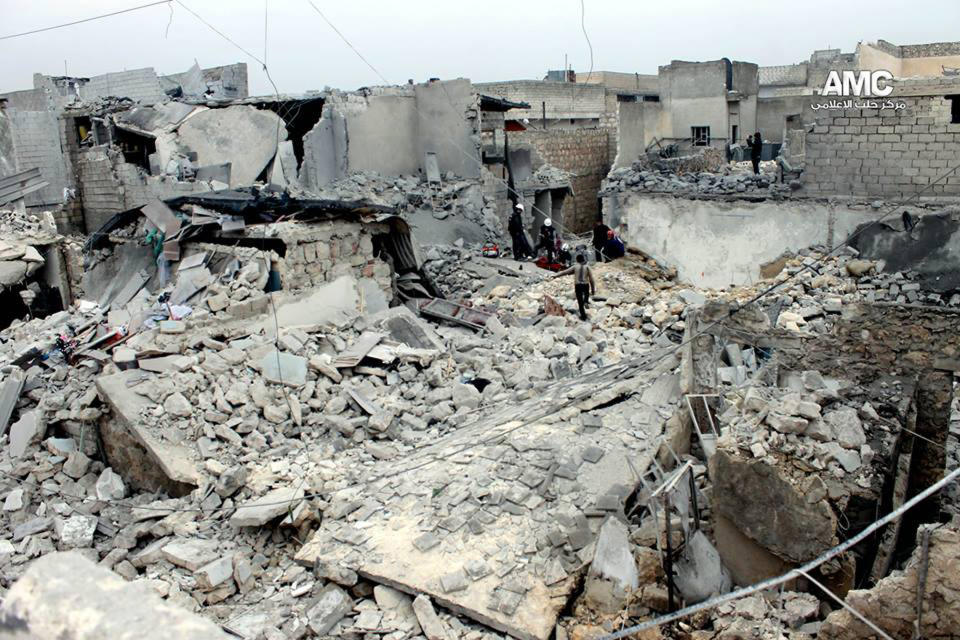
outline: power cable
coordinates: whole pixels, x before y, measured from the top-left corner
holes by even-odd
[[[960,477],[960,469],[957,469],[920,493],[889,514],[875,521],[853,537],[825,552],[813,560],[798,568],[789,571],[779,576],[762,581],[684,608],[678,611],[658,617],[601,637],[599,640],[616,640],[684,618],[699,612],[705,611],[752,594],[770,589],[811,572],[824,563],[854,547],[882,527],[897,519],[921,502]]]
[[[0,36],[0,40],[6,40],[39,33],[76,25],[114,16],[132,12],[147,8],[164,4],[169,4],[174,0],[159,0],[150,3],[87,18],[70,22],[4,36]]]

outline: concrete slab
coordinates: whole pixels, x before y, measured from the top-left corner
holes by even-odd
[[[303,386],[306,382],[308,359],[275,350],[272,350],[261,358],[257,364],[263,375],[270,382],[295,387]]]
[[[657,451],[653,443],[663,427],[659,422],[624,430],[615,421],[587,430],[580,427],[579,414],[624,395],[629,398],[666,371],[642,371],[636,364],[608,368],[579,378],[560,380],[526,403],[480,410],[451,435],[400,460],[380,462],[360,483],[333,496],[331,504],[362,498],[377,505],[362,522],[327,513],[319,530],[297,555],[297,561],[311,567],[315,561],[350,569],[371,580],[412,594],[425,593],[440,605],[523,640],[547,640],[575,585],[577,573],[592,556],[589,548],[601,524],[592,507],[606,496],[630,491],[648,465]],[[585,460],[583,452],[597,446],[607,452],[592,463]],[[621,414],[625,407],[613,406],[600,411]]]
[[[35,560],[5,596],[0,614],[6,629],[19,630],[13,635],[25,638],[70,638],[74,640],[99,640],[103,638],[142,638],[190,640],[228,640],[230,636],[209,620],[163,601],[151,588],[138,581],[128,582],[108,569],[98,565],[77,552],[47,554]]]
[[[263,171],[276,153],[279,126],[279,141],[287,139],[286,129],[281,118],[273,112],[244,105],[235,105],[226,108],[212,109],[195,114],[183,123],[178,129],[180,145],[187,150],[197,152],[197,163],[202,166],[231,162],[230,187],[252,184]]]
[[[126,483],[138,489],[150,491],[165,490],[175,496],[181,496],[193,490],[203,476],[192,460],[187,449],[181,446],[161,441],[141,419],[141,411],[155,403],[135,393],[127,383],[135,378],[144,375],[139,370],[134,369],[96,379],[97,392],[112,409],[112,415],[101,420],[100,429],[108,462],[113,469],[121,475]]]
[[[361,299],[356,278],[349,276],[343,276],[338,279],[314,289],[308,294],[294,297],[279,293],[273,294],[276,308],[276,325],[272,311],[262,318],[257,329],[263,331],[269,336],[275,336],[277,323],[282,328],[328,325],[336,327],[344,326],[354,321],[361,311]]]

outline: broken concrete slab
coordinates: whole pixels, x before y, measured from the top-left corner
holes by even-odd
[[[153,590],[140,582],[128,582],[108,569],[98,565],[76,552],[48,554],[34,561],[25,573],[5,595],[0,615],[8,626],[19,629],[32,638],[70,638],[74,640],[100,640],[104,638],[146,638],[188,640],[228,640],[229,636],[211,621],[163,601]]]
[[[231,162],[230,187],[253,184],[276,154],[278,140],[283,141],[287,139],[286,128],[281,118],[273,112],[244,105],[235,105],[225,108],[211,109],[195,114],[178,127],[179,143],[185,150],[196,152],[198,165],[211,165]]]
[[[90,547],[93,543],[93,539],[97,526],[98,518],[94,516],[80,515],[73,515],[66,518],[55,518],[54,523],[54,530],[57,536],[60,550],[65,550]]]
[[[324,636],[342,619],[353,610],[353,602],[346,592],[335,584],[330,583],[321,591],[317,600],[311,609],[307,611],[308,626],[318,636]]]
[[[538,411],[555,412],[573,397],[574,405],[563,414],[568,420],[593,407],[638,392],[662,374],[638,369],[631,374],[607,369],[583,377],[557,381],[527,402],[471,413],[469,422],[434,444],[397,460],[380,462],[371,472],[367,492],[378,508],[368,509],[361,523],[327,514],[317,532],[296,556],[301,565],[341,566],[369,579],[407,592],[427,595],[440,605],[523,640],[546,640],[553,631],[558,615],[576,584],[575,574],[583,560],[564,566],[558,546],[530,544],[552,530],[578,550],[588,546],[602,523],[589,520],[581,509],[638,482],[632,467],[641,474],[656,453],[648,444],[663,428],[659,420],[627,430],[603,423],[589,432],[555,418],[527,423],[519,422]],[[580,452],[597,445],[608,452],[595,463],[584,463]],[[556,500],[547,503],[539,492],[555,494]],[[468,577],[463,581],[452,577],[461,570]],[[402,476],[407,469],[417,468],[416,475]],[[533,555],[519,561],[527,547]],[[483,498],[462,502],[473,493]],[[461,541],[469,531],[469,546]]]
[[[159,440],[142,420],[141,413],[144,409],[154,406],[152,402],[134,392],[127,382],[135,382],[143,374],[137,370],[130,370],[107,376],[101,376],[95,380],[99,394],[112,409],[112,416],[102,419],[100,426],[108,462],[113,469],[120,474],[127,483],[138,489],[149,490],[163,489],[176,497],[190,492],[200,481],[201,473],[192,460],[189,451],[184,447]]]
[[[731,577],[724,567],[719,553],[703,532],[698,528],[687,541],[682,554],[675,566],[677,586],[687,603],[697,603],[730,590],[732,583]]]
[[[360,313],[361,301],[357,280],[351,276],[341,276],[332,282],[316,287],[306,294],[293,296],[281,293],[273,293],[276,313],[263,318],[253,329],[263,331],[267,336],[275,337],[277,324],[280,328],[324,326],[341,327],[353,322]]]
[[[46,425],[40,411],[34,410],[26,413],[15,423],[10,427],[9,442],[9,455],[13,458],[20,458],[24,456],[28,448],[41,440],[46,429]]]
[[[175,565],[193,572],[217,559],[219,544],[216,540],[210,540],[196,538],[192,539],[178,538],[167,543],[161,550],[162,556]]]
[[[714,481],[712,504],[715,512],[731,521],[740,531],[775,555],[787,561],[798,563],[809,561],[836,544],[837,518],[827,501],[821,500],[811,503],[802,487],[797,487],[781,474],[777,467],[758,459],[748,459],[719,448],[710,461],[710,476]],[[770,514],[775,512],[778,516],[771,519]]]
[[[276,489],[255,500],[238,505],[234,514],[230,519],[230,524],[237,527],[261,526],[285,514],[292,512],[303,498],[304,494],[302,487],[297,488],[286,487]]]
[[[306,382],[308,359],[279,351],[274,349],[269,352],[260,359],[257,364],[264,378],[271,383],[294,387],[302,387]]]
[[[142,359],[138,361],[139,368],[143,370],[158,373],[166,373],[181,372],[186,370],[196,364],[196,358],[182,355],[170,355],[166,356]]]

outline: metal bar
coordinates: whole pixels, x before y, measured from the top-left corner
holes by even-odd
[[[805,577],[843,607],[869,627],[881,637],[886,640],[894,640],[893,638],[865,617],[842,599],[837,596],[824,585],[816,580],[808,573],[801,569],[795,570]]]
[[[665,540],[666,554],[665,571],[667,580],[668,592],[668,612],[672,612],[675,610],[674,593],[673,566],[672,549],[672,535],[669,508],[666,495],[664,497],[665,528],[666,536]]]
[[[693,470],[691,467],[690,476],[690,485],[691,499],[693,510],[694,523],[693,530],[695,531],[699,530],[700,515],[697,497],[697,488]]]

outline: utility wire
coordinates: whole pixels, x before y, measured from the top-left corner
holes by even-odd
[[[0,40],[6,40],[44,32],[106,18],[164,4],[169,4],[174,0],[158,0],[158,1],[92,17],[65,23],[4,36],[0,36]]]
[[[813,560],[780,576],[773,578],[718,596],[669,614],[664,615],[601,637],[600,640],[616,640],[675,621],[761,591],[767,590],[804,575],[814,570],[822,564],[845,552],[865,539],[882,527],[897,519],[921,502],[960,477],[960,469],[957,469],[907,502],[891,513],[875,521],[855,536],[827,551]]]
[[[265,68],[267,63],[237,43],[232,39],[214,26],[182,2],[182,0],[173,0],[201,22],[232,45]]]

